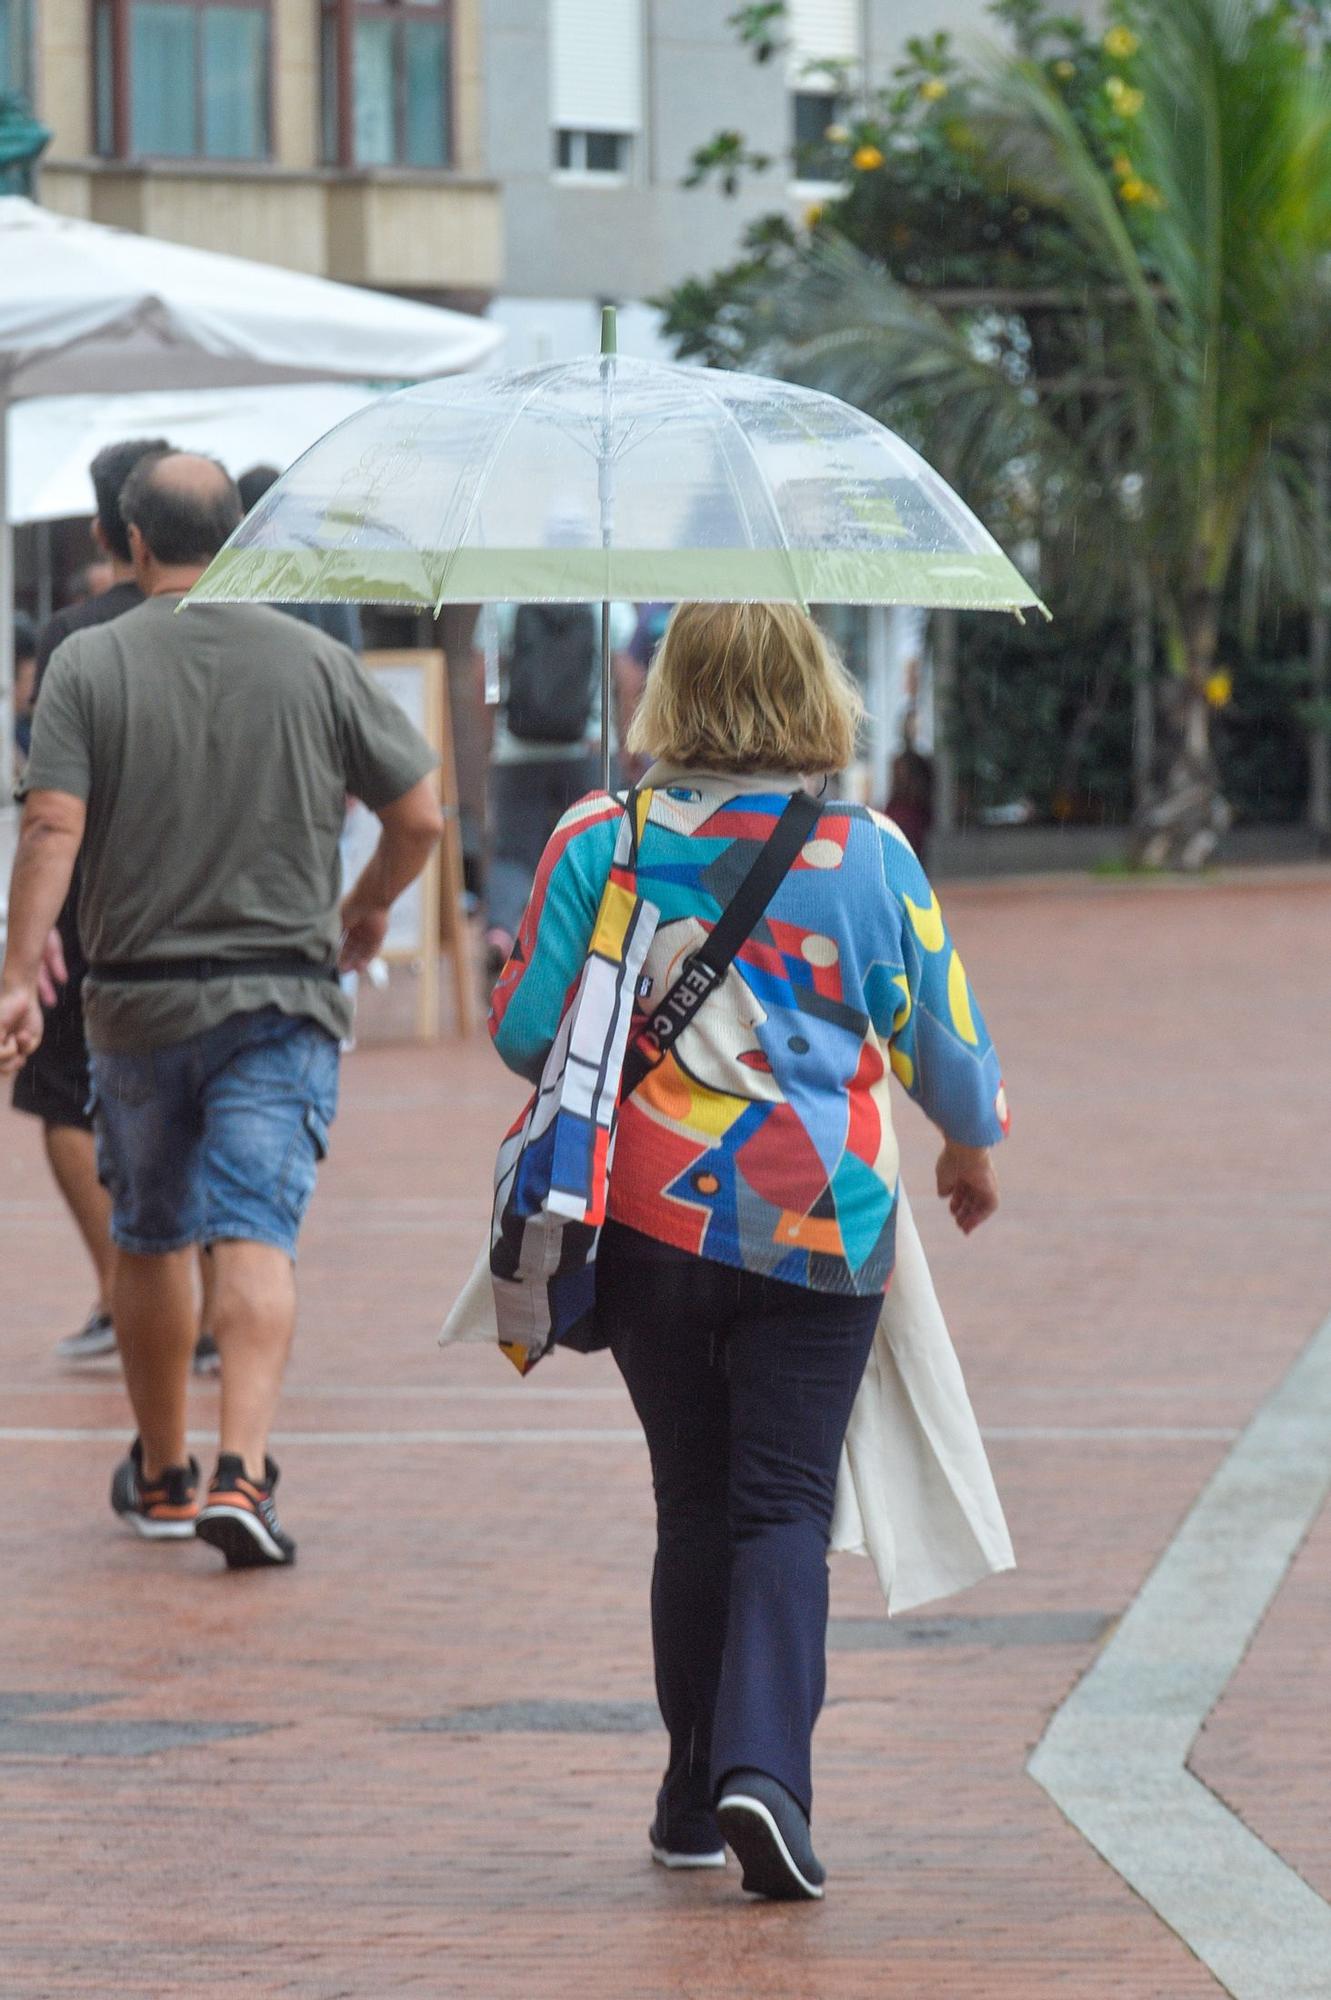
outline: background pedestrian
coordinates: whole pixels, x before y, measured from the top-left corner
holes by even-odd
[[[600,609],[588,604],[538,604],[496,606],[504,701],[494,727],[490,761],[489,807],[491,835],[486,884],[486,968],[490,980],[497,976],[512,948],[545,845],[564,811],[600,782],[601,668]],[[636,616],[632,605],[612,604],[611,644],[616,655],[632,640]]]
[[[141,462],[121,493],[137,579],[146,601],[118,621],[70,636],[54,656],[39,706],[12,896],[0,1024],[0,1072],[28,1059],[42,1038],[37,983],[45,942],[82,847],[85,866],[79,925],[90,959],[85,995],[99,1167],[113,1199],[114,1323],[139,1433],[112,1483],[112,1506],[134,1529],[157,1539],[201,1534],[235,1566],[290,1563],[296,1550],[277,1519],[267,1441],[295,1324],[295,1244],[336,1110],[339,1042],[351,1020],[336,965],[362,967],[381,946],[393,901],[424,865],[441,829],[430,748],[347,650],[308,626],[265,609],[202,606],[177,616],[181,600],[241,517],[238,491],[218,464],[173,453]],[[213,1324],[222,1359],[219,1459],[205,1506],[198,1506],[198,1468],[185,1449],[185,1390],[195,1325],[194,1257],[201,1243],[214,1259]],[[338,909],[338,836],[348,790],[382,819],[379,848]]]

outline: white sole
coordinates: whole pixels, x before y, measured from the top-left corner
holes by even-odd
[[[651,1845],[652,1858],[658,1864],[668,1869],[689,1870],[724,1868],[727,1864],[727,1855],[724,1848],[705,1854],[680,1853],[658,1846],[654,1841]]]
[[[133,1513],[121,1513],[119,1517],[129,1529],[144,1539],[155,1540],[174,1540],[193,1539],[195,1535],[195,1520],[162,1522]]]
[[[730,1809],[745,1812],[761,1822],[770,1834],[782,1862],[794,1882],[798,1883],[804,1895],[811,1899],[820,1900],[824,1898],[824,1887],[807,1881],[792,1857],[774,1817],[765,1804],[749,1795],[741,1794],[728,1794],[719,1801],[717,1808],[718,1814]]]
[[[250,1535],[256,1544],[276,1564],[285,1564],[287,1559],[284,1551],[268,1532],[260,1516],[250,1510],[215,1504],[211,1504],[200,1510],[199,1522],[227,1520],[239,1523]]]

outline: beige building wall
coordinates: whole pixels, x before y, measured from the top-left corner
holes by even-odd
[[[92,106],[92,67],[90,57],[90,8],[87,0],[42,0],[34,10],[34,61],[38,109],[54,136],[49,157],[65,159],[81,158],[91,150]]]
[[[273,0],[273,37],[279,66],[275,96],[273,144],[276,164],[286,169],[313,170],[321,165],[321,90],[319,0]]]
[[[502,222],[498,187],[484,178],[481,0],[456,0],[454,11],[454,171],[443,173],[388,169],[349,172],[323,165],[319,0],[273,0],[273,159],[263,163],[101,161],[93,153],[93,67],[88,0],[41,0],[36,12],[36,109],[55,135],[40,170],[39,199],[55,210],[183,243],[379,288],[462,295],[475,304],[499,285],[502,268]]]

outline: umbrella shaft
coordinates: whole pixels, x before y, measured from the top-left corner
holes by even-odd
[[[608,599],[601,604],[601,786],[608,791],[610,787],[610,726],[611,704],[611,607]]]

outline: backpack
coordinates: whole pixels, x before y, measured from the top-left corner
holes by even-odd
[[[517,611],[508,677],[507,726],[513,737],[530,742],[575,743],[586,738],[591,717],[600,651],[595,611],[586,604],[524,604]]]

